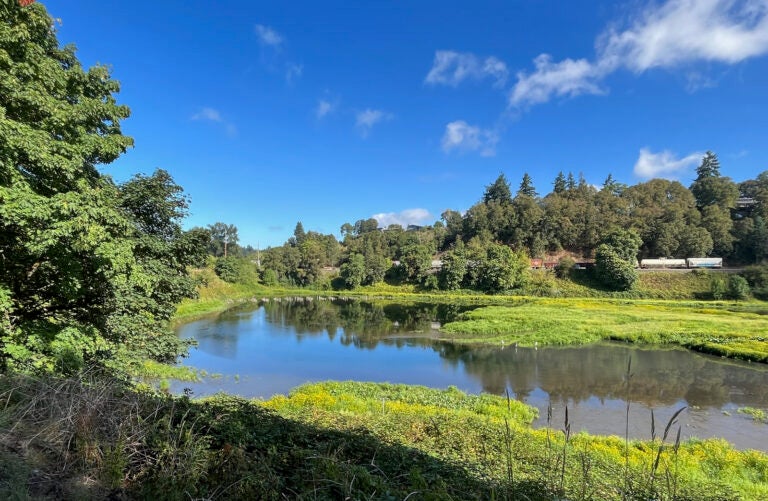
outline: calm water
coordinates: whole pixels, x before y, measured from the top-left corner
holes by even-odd
[[[435,329],[463,311],[457,306],[427,304],[379,306],[360,302],[334,301],[283,301],[241,308],[181,326],[178,330],[179,337],[197,339],[198,347],[192,349],[187,364],[217,375],[199,383],[177,383],[173,389],[179,392],[188,387],[197,396],[223,391],[248,397],[268,397],[307,382],[327,380],[350,380],[418,384],[438,388],[454,385],[467,392],[506,393],[540,409],[539,426],[543,424],[549,402],[553,408],[553,427],[561,428],[566,405],[573,429],[624,436],[627,388],[624,381],[629,357],[632,361],[630,431],[632,437],[649,438],[651,409],[662,424],[680,407],[689,406],[680,417],[684,437],[724,437],[738,447],[768,451],[768,426],[736,412],[741,406],[768,409],[768,366],[735,362],[678,349],[655,349],[617,344],[602,344],[565,348],[463,347],[435,340]]]

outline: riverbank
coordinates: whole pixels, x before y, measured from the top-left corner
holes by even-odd
[[[202,284],[198,289],[199,295],[197,299],[186,299],[178,306],[174,320],[181,322],[197,317],[226,310],[236,304],[267,297],[312,296],[337,296],[391,299],[419,299],[431,301],[482,304],[502,304],[520,295],[540,297],[651,299],[669,299],[690,300],[706,298],[709,291],[709,272],[689,272],[681,273],[647,272],[641,274],[636,289],[628,292],[613,292],[604,289],[583,270],[576,270],[570,279],[559,279],[550,272],[539,270],[532,271],[526,288],[513,295],[488,295],[469,290],[450,291],[428,291],[418,290],[412,285],[391,285],[380,283],[374,286],[360,287],[353,290],[327,290],[303,288],[269,287],[256,283],[229,283],[222,280],[210,269],[196,269],[191,274]]]
[[[268,288],[258,284],[232,284],[222,281],[209,270],[198,270],[197,274],[205,285],[199,289],[199,299],[182,301],[173,320],[177,324],[222,311],[247,302],[257,302],[265,298],[308,297],[326,297],[360,299],[368,301],[401,303],[428,302],[447,304],[481,306],[476,311],[466,313],[462,319],[441,327],[445,340],[464,344],[513,345],[517,343],[522,346],[584,344],[601,340],[617,340],[640,344],[669,344],[724,357],[768,363],[768,303],[757,301],[704,301],[691,298],[705,296],[702,288],[710,282],[706,273],[643,273],[637,291],[631,292],[641,298],[625,297],[628,293],[610,293],[568,280],[561,280],[543,272],[537,275],[553,282],[557,291],[568,297],[547,297],[511,295],[483,295],[471,291],[445,292],[418,292],[411,286],[392,286],[384,284],[347,291],[323,291],[307,289]],[[643,299],[646,295],[657,299]]]
[[[753,451],[737,451],[722,440],[695,440],[679,443],[675,438],[679,424],[656,423],[655,438],[643,441],[569,433],[569,423],[553,423],[550,429],[534,430],[529,425],[536,411],[519,402],[489,395],[469,396],[455,389],[435,390],[422,387],[366,383],[323,383],[299,387],[289,395],[261,402],[223,395],[200,400],[138,392],[117,381],[87,373],[70,379],[17,377],[0,379],[0,395],[6,403],[0,417],[15,425],[4,430],[0,444],[0,495],[4,498],[49,498],[256,499],[592,499],[755,499],[768,498],[768,455]]]

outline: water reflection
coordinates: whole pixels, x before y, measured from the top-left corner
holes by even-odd
[[[744,404],[768,401],[768,370],[762,366],[734,363],[678,349],[646,348],[616,344],[598,344],[580,347],[536,349],[512,348],[472,348],[444,343],[439,348],[440,356],[464,365],[467,373],[478,378],[485,392],[500,394],[509,388],[519,400],[526,400],[534,390],[540,389],[557,400],[586,401],[596,396],[600,400],[627,398],[626,376],[628,359],[632,360],[629,394],[632,400],[648,406],[671,405],[683,399],[691,406],[706,407],[720,407],[727,403]]]
[[[589,424],[589,432],[623,434],[627,361],[632,358],[632,374],[629,387],[635,423],[647,421],[649,409],[657,409],[657,418],[669,414],[682,405],[689,405],[687,436],[723,436],[742,447],[755,447],[755,434],[765,437],[768,425],[755,424],[738,417],[725,417],[722,409],[734,414],[737,406],[768,407],[768,366],[735,362],[678,349],[640,347],[621,344],[604,344],[559,348],[469,347],[438,341],[436,328],[469,308],[453,305],[420,303],[405,305],[382,304],[351,301],[281,301],[234,309],[220,315],[179,327],[179,336],[196,338],[199,346],[186,363],[201,369],[230,376],[193,385],[179,384],[177,390],[190,385],[197,396],[221,390],[246,396],[269,397],[305,382],[330,379],[384,381],[442,387],[454,385],[466,391],[502,394],[508,389],[516,398],[543,409],[551,402],[558,417],[568,404],[572,418]],[[633,435],[648,436],[639,423]]]

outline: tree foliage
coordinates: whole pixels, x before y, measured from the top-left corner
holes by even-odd
[[[120,124],[129,114],[128,108],[115,102],[119,86],[104,65],[84,70],[71,46],[61,48],[44,7],[37,3],[23,9],[13,2],[3,2],[0,12],[0,168],[0,357],[4,366],[49,368],[59,365],[72,370],[89,359],[112,361],[139,357],[173,361],[184,347],[166,326],[177,301],[195,293],[185,268],[200,258],[200,245],[206,246],[205,233],[182,233],[179,221],[186,214],[187,200],[166,171],[158,171],[151,176],[138,176],[120,187],[97,170],[97,165],[110,163],[134,143],[122,134]]]

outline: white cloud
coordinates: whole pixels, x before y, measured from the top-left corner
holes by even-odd
[[[286,63],[285,77],[288,84],[292,84],[294,80],[301,77],[303,73],[303,65],[292,62]]]
[[[204,120],[216,122],[222,122],[223,120],[219,111],[213,108],[208,107],[204,107],[198,112],[191,116],[192,120]]]
[[[497,58],[492,56],[483,59],[471,53],[461,53],[453,51],[443,50],[436,52],[432,67],[425,79],[425,83],[434,85],[438,84],[456,86],[466,79],[481,80],[487,77],[493,78],[496,86],[503,86],[506,82],[509,73],[506,64]]]
[[[636,72],[641,72],[656,67],[674,67],[696,61],[711,61],[731,64],[768,53],[768,0],[670,0],[657,8],[649,8],[643,12],[631,27],[621,32],[611,31],[602,36],[600,43],[601,59],[614,60]]]
[[[334,112],[336,108],[336,103],[324,99],[320,99],[316,108],[315,113],[317,118],[320,119],[324,118],[325,116]]]
[[[638,159],[634,167],[634,174],[641,178],[649,179],[658,177],[675,179],[678,174],[684,173],[687,169],[700,163],[703,153],[698,152],[692,153],[683,158],[677,159],[675,154],[667,150],[656,153],[651,152],[648,148],[641,148]]]
[[[517,81],[510,94],[510,106],[522,106],[545,102],[554,97],[602,93],[599,83],[607,76],[621,68],[626,68],[636,73],[642,73],[651,69],[689,67],[695,63],[706,62],[732,64],[768,53],[768,0],[670,0],[659,5],[655,3],[640,13],[624,30],[610,29],[599,36],[596,43],[597,53],[594,61],[567,59],[553,64],[549,55],[543,54],[534,59],[534,73],[519,72]],[[713,85],[713,81],[695,71],[689,71],[689,90],[693,91],[702,87]]]
[[[510,103],[515,106],[528,105],[546,102],[553,96],[563,96],[572,97],[582,94],[602,94],[603,92],[597,82],[602,76],[602,70],[584,59],[573,60],[567,59],[557,63],[553,63],[549,54],[541,54],[533,61],[536,69],[531,75],[524,72],[517,73],[518,80],[510,95]]]
[[[385,228],[392,224],[398,224],[405,228],[410,224],[417,225],[423,225],[431,220],[432,216],[428,210],[421,208],[405,209],[398,213],[392,212],[375,214],[371,217],[378,221],[380,227]]]
[[[383,121],[389,120],[393,118],[392,114],[381,110],[369,109],[357,113],[356,118],[356,126],[365,138],[373,127],[373,126]]]
[[[265,25],[257,24],[255,27],[255,31],[258,37],[260,42],[265,45],[277,48],[282,44],[283,38],[280,34],[270,27]]]
[[[446,129],[442,139],[442,149],[447,153],[454,151],[480,151],[481,156],[491,156],[495,155],[495,147],[498,141],[498,134],[494,131],[487,129],[482,129],[477,126],[473,126],[462,120],[457,120],[446,125]]]
[[[237,129],[235,125],[224,119],[219,111],[210,107],[203,107],[196,113],[191,116],[191,119],[197,121],[208,121],[220,124],[222,125],[229,136],[235,136],[237,133]]]

